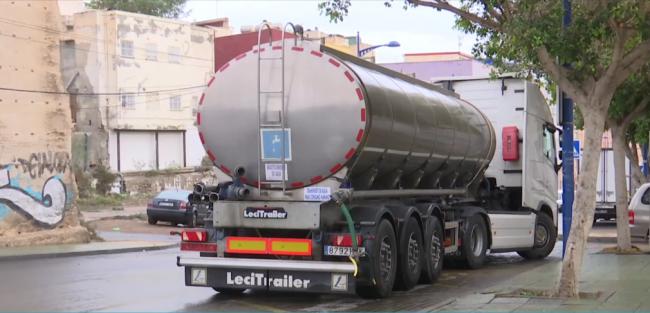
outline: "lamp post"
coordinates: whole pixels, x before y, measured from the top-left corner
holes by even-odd
[[[361,49],[360,48],[360,36],[358,31],[357,33],[356,41],[357,45],[357,57],[361,57],[371,51],[380,47],[400,47],[400,43],[396,41],[391,41],[387,43],[373,46],[367,48]]]

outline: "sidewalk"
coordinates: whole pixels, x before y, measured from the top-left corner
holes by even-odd
[[[139,215],[146,215],[146,205],[144,206],[126,206],[121,210],[115,210],[107,209],[95,211],[81,211],[82,219],[88,222],[94,221],[107,218],[113,218],[117,216],[121,216],[125,217]]]
[[[546,311],[565,312],[580,311],[584,312],[601,311],[650,312],[650,254],[626,255],[600,254],[594,252],[585,255],[580,286],[580,292],[594,293],[593,299],[557,299],[528,296],[508,296],[504,295],[520,289],[537,290],[546,290],[554,288],[558,280],[561,267],[561,261],[550,262],[533,270],[518,275],[502,283],[492,287],[480,293],[459,298],[445,305],[435,308],[434,311],[445,312],[527,312],[534,311],[539,312]],[[645,245],[640,248],[648,251],[649,247]]]
[[[17,260],[32,259],[50,257],[57,257],[106,254],[144,251],[159,250],[173,247],[178,245],[178,242],[162,241],[152,241],[130,240],[128,241],[117,241],[95,242],[80,244],[71,244],[49,245],[25,247],[5,248],[0,249],[0,261],[9,260]]]

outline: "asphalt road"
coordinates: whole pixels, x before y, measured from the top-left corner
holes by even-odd
[[[178,253],[177,248],[159,251],[76,257],[55,258],[21,261],[0,261],[0,311],[202,311],[270,311],[274,312],[291,311],[415,311],[431,309],[454,298],[483,290],[494,284],[546,263],[560,261],[561,242],[549,258],[537,262],[525,261],[514,253],[490,255],[488,264],[480,270],[446,269],[440,281],[433,285],[420,285],[408,292],[395,292],[391,298],[380,300],[367,300],[352,296],[342,296],[277,293],[248,293],[238,296],[226,296],[218,294],[209,288],[184,287],[183,270],[175,266],[175,257]]]

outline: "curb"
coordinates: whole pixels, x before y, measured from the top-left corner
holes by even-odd
[[[77,256],[89,256],[98,255],[115,254],[133,252],[138,252],[162,250],[180,246],[180,243],[169,243],[169,244],[138,246],[122,248],[108,249],[103,249],[83,251],[54,252],[52,253],[39,253],[16,255],[0,256],[0,262],[5,261],[27,260],[47,258],[55,258]]]

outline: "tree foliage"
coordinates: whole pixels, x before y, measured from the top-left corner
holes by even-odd
[[[86,4],[87,6],[94,9],[117,10],[156,16],[170,18],[177,18],[185,13],[184,6],[187,0],[92,0]]]

